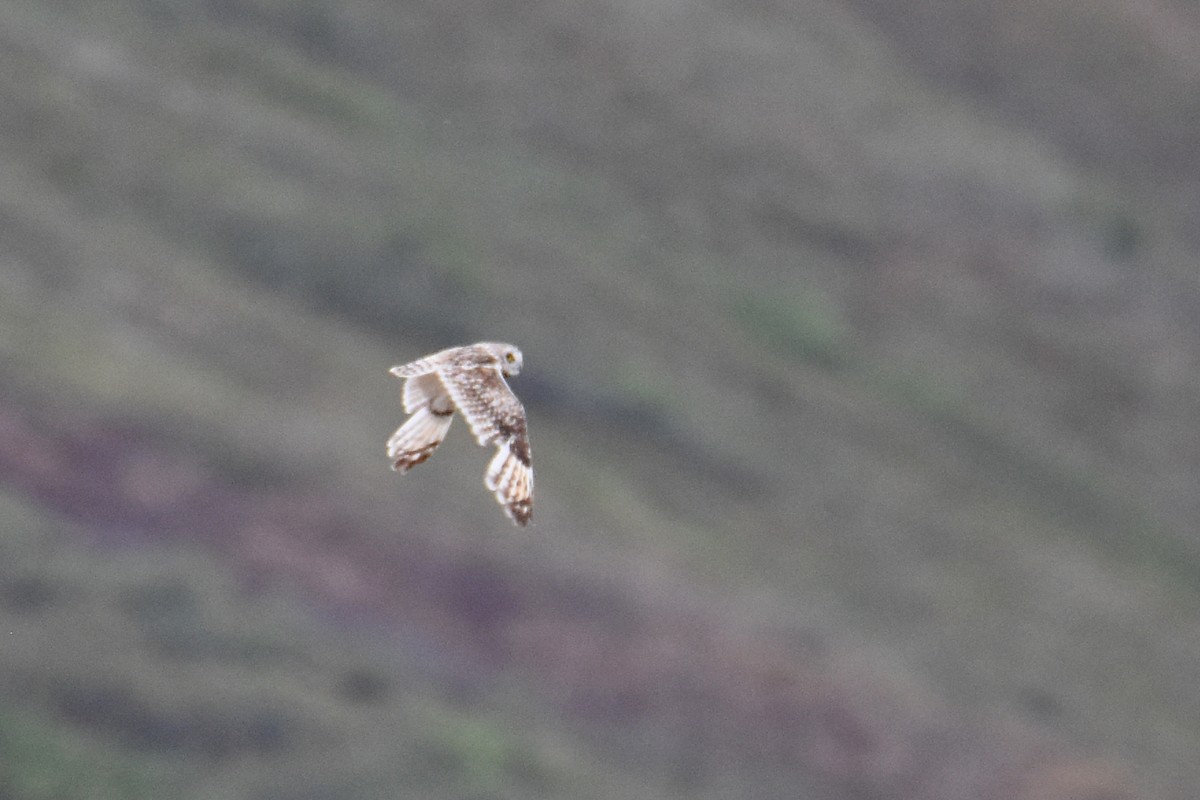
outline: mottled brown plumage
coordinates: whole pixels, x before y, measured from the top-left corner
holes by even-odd
[[[402,396],[405,411],[412,415],[388,440],[388,455],[396,471],[405,472],[429,458],[445,436],[455,410],[462,413],[480,446],[494,445],[497,449],[485,473],[485,484],[515,523],[524,526],[532,516],[533,474],[524,408],[508,386],[505,378],[519,373],[523,360],[521,352],[513,346],[501,343],[482,342],[473,345],[451,348],[391,369],[392,374],[405,380]]]

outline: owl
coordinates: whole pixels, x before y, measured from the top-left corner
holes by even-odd
[[[484,483],[515,524],[525,526],[532,517],[533,476],[525,410],[508,385],[505,378],[518,375],[523,363],[522,351],[507,343],[481,342],[476,344],[446,349],[406,364],[392,367],[390,373],[405,380],[402,392],[403,406],[410,417],[387,441],[387,453],[394,470],[403,473],[429,458],[445,437],[456,410],[462,414],[480,446],[492,445],[497,449],[485,472]]]

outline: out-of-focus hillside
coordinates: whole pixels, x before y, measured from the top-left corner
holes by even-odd
[[[1200,172],[1193,143],[1200,51],[1197,11],[1166,2],[1052,3],[444,3],[109,0],[98,2],[13,0],[0,17],[0,761],[0,797],[759,797],[1077,800],[1192,796],[1200,747],[1200,554],[1197,236]],[[486,338],[518,342],[527,364],[514,386],[529,408],[539,490],[533,528],[515,533],[479,485],[485,461],[459,422],[437,457],[402,479],[388,471],[382,442],[403,417],[387,366],[447,345]]]

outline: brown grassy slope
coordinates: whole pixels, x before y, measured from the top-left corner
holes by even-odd
[[[883,29],[907,60],[938,85],[970,96],[1034,129],[1067,151],[1072,159],[1135,182],[1180,185],[1193,181],[1200,167],[1190,136],[1200,118],[1194,87],[1200,76],[1200,15],[1190,4],[1156,0],[1106,0],[1091,5],[1084,13],[1068,2],[1035,3],[1022,0],[977,3],[919,2],[903,6],[870,0],[850,0],[847,4]]]
[[[360,2],[289,12],[271,3],[226,3],[201,13],[127,3],[68,6],[50,24],[34,4],[9,16],[3,98],[10,258],[27,294],[8,298],[10,380],[36,396],[39,385],[80,393],[89,405],[162,422],[160,436],[190,445],[229,473],[262,482],[314,481],[376,509],[379,519],[417,519],[418,535],[469,539],[495,515],[450,460],[479,458],[465,447],[430,465],[421,501],[455,516],[432,516],[379,472],[375,449],[396,414],[385,375],[370,398],[359,388],[380,363],[455,339],[486,335],[519,340],[538,366],[523,382],[538,427],[540,517],[552,531],[551,564],[582,561],[702,583],[761,615],[788,617],[884,648],[886,665],[981,713],[1036,719],[1067,739],[1122,756],[1175,789],[1190,785],[1192,651],[1178,643],[1195,615],[1193,370],[1187,247],[1157,215],[1167,198],[1120,194],[1124,185],[1071,167],[1054,146],[925,88],[881,36],[832,6],[655,8],[406,4]],[[208,259],[225,263],[293,298],[277,300],[208,279]],[[39,300],[94,309],[41,321],[27,307]],[[404,331],[404,344],[364,346],[366,328]],[[335,318],[322,328],[292,308],[295,298]]]
[[[529,548],[463,548],[401,534],[383,549],[362,516],[319,489],[246,491],[217,479],[182,453],[152,447],[154,437],[130,427],[76,418],[63,430],[39,415],[9,413],[3,417],[1,474],[31,497],[87,523],[92,549],[82,551],[59,521],[12,520],[11,498],[0,498],[8,529],[2,600],[13,626],[0,666],[0,685],[24,698],[17,708],[42,708],[77,729],[147,762],[184,796],[312,791],[327,797],[385,796],[399,789],[451,797],[459,787],[505,791],[509,797],[652,795],[721,797],[728,787],[780,796],[835,796],[864,792],[877,797],[952,799],[961,795],[1068,798],[1066,786],[1115,798],[1135,797],[1120,768],[1078,757],[1020,725],[970,723],[935,699],[901,691],[898,680],[811,632],[709,601],[660,577],[650,584],[602,571],[548,569]],[[599,781],[587,756],[545,743],[565,728],[621,770]],[[297,584],[303,597],[352,625],[348,636],[305,623],[306,602],[268,585]],[[519,711],[491,679],[497,672],[538,687],[532,708]],[[222,554],[241,579],[230,581],[195,546]],[[115,542],[140,545],[141,555],[94,548]],[[7,786],[18,787],[25,774],[19,761]],[[382,637],[386,646],[370,646],[364,636]]]

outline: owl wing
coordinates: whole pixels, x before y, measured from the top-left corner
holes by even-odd
[[[480,446],[496,444],[497,450],[485,474],[485,484],[516,524],[525,526],[532,514],[533,475],[525,411],[496,366],[472,366],[445,370],[441,373],[443,382],[455,404],[462,413]]]
[[[433,373],[451,363],[462,351],[470,349],[461,347],[443,350],[408,363],[391,367],[389,371],[394,375],[401,378],[408,378]]]
[[[524,408],[513,393],[497,368],[493,366],[449,368],[441,373],[442,381],[455,404],[467,421],[479,445],[486,446],[500,440],[525,436],[526,421]]]
[[[528,459],[528,449],[526,441],[524,456],[520,455],[511,442],[500,442],[485,474],[485,485],[516,525],[525,526],[532,517],[533,489],[533,471]]]
[[[428,359],[392,369],[393,374],[402,375],[407,374],[402,391],[404,410],[412,416],[392,435],[387,444],[387,453],[394,470],[403,473],[428,459],[444,439],[451,423],[454,406],[449,394],[437,372],[418,373],[414,366],[420,364],[424,367]]]

